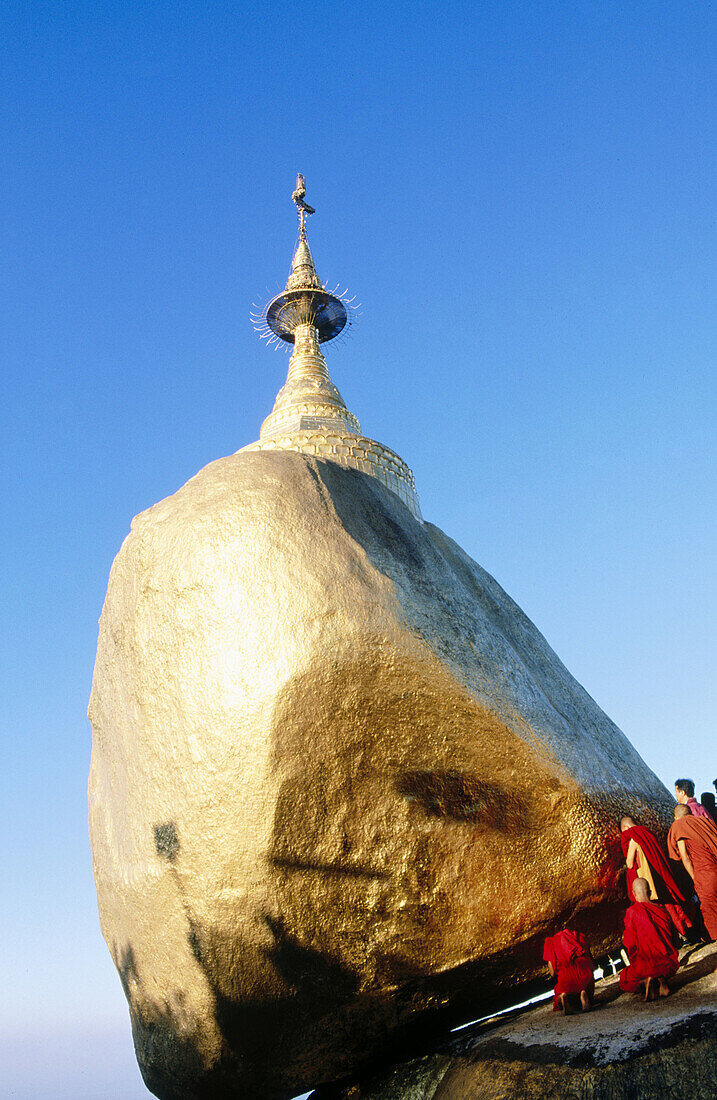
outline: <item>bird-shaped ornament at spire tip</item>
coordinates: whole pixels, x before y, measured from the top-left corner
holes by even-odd
[[[304,221],[306,216],[315,213],[315,209],[305,202],[306,187],[304,177],[300,172],[297,176],[295,189],[292,195],[292,200],[296,206],[299,219],[300,231],[303,238],[304,233]]]

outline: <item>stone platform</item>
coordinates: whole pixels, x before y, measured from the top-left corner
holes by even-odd
[[[567,1017],[552,1012],[551,1003],[527,1011],[507,1023],[488,1022],[466,1030],[429,1055],[382,1070],[362,1080],[316,1090],[310,1100],[545,1100],[549,1097],[564,1100],[713,1100],[717,1092],[717,944],[682,951],[680,972],[671,981],[674,993],[667,999],[645,1004],[640,997],[620,993],[617,976],[598,982],[594,1011]]]

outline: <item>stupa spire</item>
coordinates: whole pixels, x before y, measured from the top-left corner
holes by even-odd
[[[302,287],[309,287],[313,289],[324,289],[318,277],[308,242],[305,225],[301,223],[299,235],[299,242],[293,257],[291,273],[287,279],[286,290],[296,289]]]
[[[336,429],[359,434],[360,423],[347,408],[338,390],[332,383],[320,344],[334,338],[345,328],[348,316],[346,304],[339,297],[327,291],[318,276],[307,238],[305,218],[316,211],[304,201],[305,185],[303,176],[299,174],[292,198],[297,207],[299,222],[299,238],[285,290],[270,302],[266,310],[266,326],[279,339],[295,346],[289,363],[287,380],[277,396],[273,410],[261,427],[260,440],[285,435],[289,431]]]
[[[413,513],[421,519],[412,472],[400,458],[383,445],[362,436],[359,421],[349,410],[331,379],[320,345],[339,335],[348,323],[350,305],[343,298],[327,290],[318,275],[307,237],[306,218],[316,211],[305,202],[306,185],[303,176],[299,173],[292,199],[296,205],[299,223],[299,237],[285,289],[270,301],[259,317],[254,317],[255,327],[271,344],[280,341],[293,345],[286,382],[277,395],[273,409],[262,425],[259,440],[245,449],[286,449],[319,456],[372,475],[400,497]]]

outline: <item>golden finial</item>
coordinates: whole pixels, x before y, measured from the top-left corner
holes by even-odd
[[[353,300],[346,300],[342,294],[326,290],[318,276],[306,234],[305,217],[316,212],[305,200],[306,187],[303,175],[299,172],[292,198],[297,208],[300,230],[298,244],[294,253],[291,270],[284,291],[273,298],[262,310],[261,314],[251,316],[257,332],[270,343],[279,342],[294,344],[298,326],[310,325],[318,342],[325,342],[339,335],[348,322]]]
[[[305,235],[305,229],[304,224],[306,216],[315,213],[315,209],[305,202],[304,198],[306,191],[305,178],[300,172],[297,176],[295,189],[292,195],[292,200],[297,207],[300,230],[300,235],[303,239]]]

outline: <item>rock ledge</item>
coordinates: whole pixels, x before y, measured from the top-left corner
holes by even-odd
[[[621,994],[615,977],[599,983],[595,1012],[566,1019],[544,1005],[500,1026],[482,1026],[430,1054],[351,1083],[317,1090],[311,1100],[511,1100],[559,1097],[563,1100],[640,1100],[644,1097],[701,1100],[717,1096],[717,944],[684,952],[682,968],[674,980],[674,995],[659,1003],[644,1004],[639,998]]]

